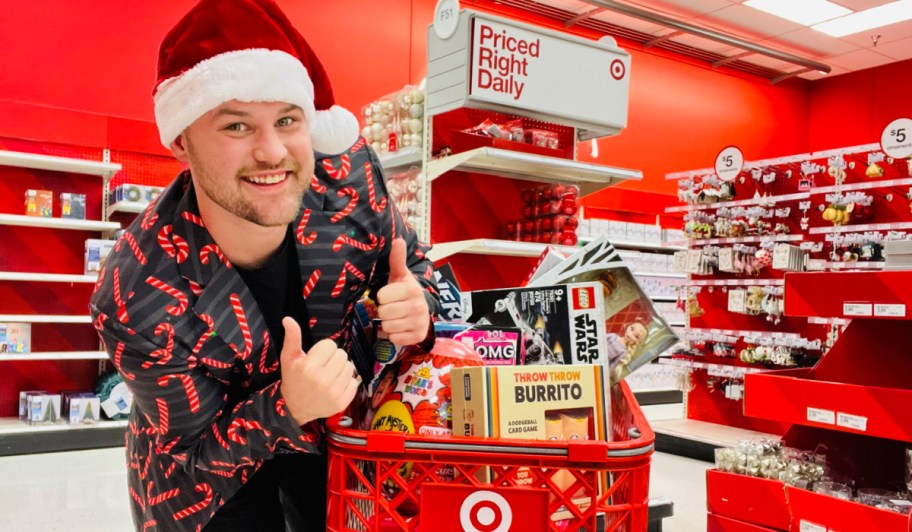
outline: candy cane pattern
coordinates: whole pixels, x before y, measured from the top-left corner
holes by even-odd
[[[376,248],[378,244],[378,240],[376,236],[372,234],[368,235],[370,239],[370,243],[364,243],[356,240],[343,233],[344,234],[339,235],[335,241],[332,248],[334,252],[338,252],[342,249],[343,245],[348,245],[363,251],[370,251]]]
[[[281,417],[286,417],[285,408],[286,410],[286,404],[284,398],[279,398],[276,402],[276,410],[277,414]]]
[[[190,410],[193,414],[200,410],[200,400],[194,383],[191,377],[186,374],[169,374],[161,377],[157,381],[159,386],[166,387],[171,379],[177,379],[180,381],[188,399]]]
[[[158,218],[158,214],[153,212],[154,204],[157,199],[151,202],[144,215],[141,222],[141,228],[144,230],[148,230],[154,225]]]
[[[185,239],[173,233],[173,226],[170,224],[162,227],[157,236],[157,240],[160,246],[169,258],[175,258],[178,264],[183,263],[189,256],[189,246]]]
[[[202,493],[204,493],[204,499],[193,505],[184,509],[174,513],[173,517],[175,521],[181,520],[201,510],[211,504],[213,497],[213,492],[209,484],[203,483],[195,485],[195,491]]]
[[[321,194],[325,193],[327,189],[326,186],[322,185],[314,173],[311,180],[311,187],[316,193]]]
[[[129,315],[126,306],[126,301],[121,296],[120,269],[115,267],[113,272],[114,292],[114,299],[115,303],[118,307],[118,319],[121,323],[125,323],[129,321]],[[127,294],[127,301],[135,294],[132,291]]]
[[[231,268],[232,266],[229,260],[224,256],[219,247],[215,244],[206,244],[200,251],[200,261],[204,264],[209,264],[211,254],[215,254],[219,261],[223,263],[226,267]]]
[[[279,361],[277,358],[268,368],[265,364],[267,358],[268,348],[270,344],[270,339],[267,331],[263,331],[263,337],[264,343],[259,363],[259,370],[261,374],[269,374],[279,369]]]
[[[311,317],[309,321],[309,325],[312,329],[313,328],[316,326],[317,322],[318,321],[316,317]]]
[[[163,398],[156,398],[156,403],[158,411],[159,419],[159,425],[158,430],[160,434],[167,434],[169,427],[169,414],[167,404]]]
[[[334,166],[331,159],[324,159],[322,164],[324,169],[329,175],[332,178],[336,180],[344,180],[349,175],[351,167],[350,159],[348,154],[343,154],[341,157],[341,168],[337,170]]]
[[[154,481],[150,481],[147,486],[147,498],[150,506],[154,506],[166,501],[179,495],[181,491],[177,488],[174,488],[157,495],[152,496],[152,490],[154,487]]]
[[[211,427],[216,440],[222,448],[229,451],[229,445],[224,439],[219,430],[217,426],[213,424]]]
[[[203,290],[202,286],[198,283],[192,280],[188,280],[188,284],[191,291],[194,295],[198,297],[202,294]]]
[[[153,519],[151,519],[146,521],[143,525],[143,532],[146,532],[146,530],[157,525],[157,520]]]
[[[202,219],[197,215],[188,211],[181,212],[181,217],[190,222],[195,224],[202,228],[205,228],[205,225]]]
[[[333,298],[338,297],[342,292],[345,286],[347,278],[346,272],[353,274],[356,277],[363,282],[366,279],[364,274],[348,261],[346,259],[343,269],[331,294]]]
[[[130,380],[135,380],[135,373],[124,371],[122,364],[122,356],[125,346],[124,342],[118,342],[118,344],[114,354],[113,361],[115,367],[121,374],[125,379]]]
[[[311,274],[303,289],[302,294],[303,299],[307,299],[313,290],[320,278],[322,274],[321,270],[314,270]]]
[[[174,344],[174,337],[175,331],[173,326],[167,322],[163,322],[158,325],[154,331],[155,336],[160,336],[163,332],[167,334],[166,347],[154,350],[150,353],[150,357],[158,359],[157,361],[145,361],[142,365],[143,370],[155,365],[162,365],[166,364],[171,360]]]
[[[149,276],[146,280],[146,283],[155,288],[169,295],[178,300],[178,306],[169,305],[165,307],[166,312],[174,316],[181,316],[186,310],[189,303],[187,296],[175,288],[153,276]]]
[[[132,486],[129,486],[129,492],[131,496],[134,500],[140,507],[144,512],[145,510],[145,504],[141,497],[136,493]]]
[[[277,448],[278,448],[279,444],[284,443],[290,448],[297,451],[302,452],[306,452],[306,448],[296,445],[292,440],[284,436],[280,436],[272,444],[267,444],[267,448],[271,453],[275,453]]]
[[[151,444],[149,445],[149,451],[146,455],[145,462],[139,474],[142,481],[147,477],[150,464],[151,464],[152,452]]]
[[[176,462],[172,462],[168,469],[164,471],[164,474],[166,479],[170,479],[170,477],[173,473],[176,468]]]
[[[387,205],[387,198],[384,196],[379,203],[376,203],[376,193],[374,184],[373,173],[371,164],[368,162],[364,164],[368,189],[368,197],[372,210],[377,213],[383,212]]]
[[[232,441],[241,445],[246,445],[247,441],[246,437],[237,432],[242,429],[245,431],[258,430],[263,432],[266,437],[270,437],[271,433],[266,429],[257,421],[248,421],[240,418],[233,421],[230,425],[227,432],[228,438]]]
[[[98,274],[98,277],[94,286],[94,291],[98,291],[99,289],[103,284],[105,277],[105,266],[102,266]]]
[[[349,152],[354,153],[361,149],[361,148],[365,146],[366,142],[366,141],[363,137],[359,137],[359,139],[351,148]]]
[[[341,198],[349,195],[351,198],[349,202],[343,210],[334,214],[330,220],[331,223],[335,223],[351,214],[351,213],[355,208],[359,199],[359,194],[353,187],[345,187],[337,192],[337,195]]]
[[[308,222],[311,215],[311,209],[306,209],[303,214],[301,220],[298,225],[296,231],[296,239],[303,245],[309,245],[315,241],[317,237],[317,232],[312,232],[306,236],[304,234],[304,230]]]
[[[147,264],[147,260],[145,256],[132,234],[126,231],[115,246],[115,250],[119,250],[120,248],[121,241],[126,241],[138,262],[144,266]]]
[[[245,312],[238,295],[233,293],[228,297],[234,313],[239,324],[244,342],[244,350],[240,352],[234,343],[229,346],[234,350],[238,357],[243,360],[247,360],[252,351],[253,344],[251,332],[247,320]]]
[[[433,267],[429,265],[428,265],[423,275],[423,277],[427,280],[431,280],[433,277]]]

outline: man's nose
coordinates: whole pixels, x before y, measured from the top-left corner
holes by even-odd
[[[253,155],[257,161],[273,166],[280,164],[288,154],[288,150],[282,138],[276,131],[271,128],[267,128],[262,130],[258,133],[254,150]]]

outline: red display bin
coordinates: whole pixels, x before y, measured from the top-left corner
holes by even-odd
[[[739,475],[712,469],[707,471],[706,481],[707,489],[707,508],[709,513],[718,517],[735,520],[747,526],[758,526],[757,530],[788,530],[790,522],[790,514],[786,499],[786,494],[783,483],[779,481]],[[719,527],[715,530],[742,530],[742,528]],[[743,528],[743,530],[756,530],[753,528]]]
[[[879,509],[829,496],[792,487],[788,487],[786,491],[792,514],[791,532],[823,531],[828,530],[877,531],[888,531],[905,532],[910,529],[910,516]]]
[[[744,411],[745,415],[800,425],[804,425],[903,441],[912,442],[912,409],[895,407],[912,404],[912,378],[908,378],[910,389],[865,386],[814,379],[814,371],[807,369],[793,369],[745,375],[745,392]]]
[[[882,319],[912,319],[912,271],[870,271],[866,272],[787,273],[785,277],[785,312],[786,316],[863,318]]]
[[[707,532],[779,532],[779,529],[774,529],[746,522],[717,515],[713,514],[707,514]]]
[[[599,521],[604,522],[604,530],[638,532],[647,529],[649,468],[654,445],[653,433],[628,386],[623,381],[612,390],[612,442],[590,441],[553,442],[497,438],[433,437],[384,432],[371,432],[346,428],[345,418],[334,418],[327,423],[329,474],[327,531],[421,530],[428,532],[471,530],[494,530],[555,531],[595,530]],[[603,481],[608,487],[602,491],[599,487]]]

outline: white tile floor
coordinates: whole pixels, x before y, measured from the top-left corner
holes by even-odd
[[[123,449],[113,448],[85,451],[4,457],[0,457],[0,529],[4,532],[62,531],[71,532],[121,532],[133,529],[129,513]],[[664,521],[664,530],[671,532],[693,532],[705,530],[705,471],[710,464],[698,461],[660,453],[655,453],[651,470],[650,491],[652,496],[668,496],[674,501],[674,516]],[[659,406],[646,408],[649,419],[659,419],[680,416],[680,407]]]

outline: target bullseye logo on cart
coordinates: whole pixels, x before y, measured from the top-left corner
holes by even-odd
[[[485,490],[474,492],[465,499],[460,509],[460,523],[466,532],[508,532],[514,518],[509,504],[504,497],[494,492]]]

